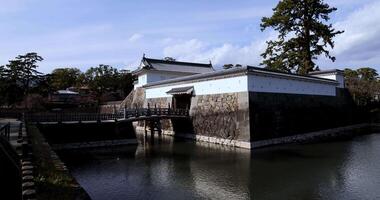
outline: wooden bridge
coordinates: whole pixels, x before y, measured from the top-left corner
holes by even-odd
[[[118,113],[108,114],[110,113],[72,113],[60,112],[54,113],[50,112],[34,113],[24,113],[24,121],[31,123],[43,123],[47,124],[52,123],[90,123],[94,122],[125,121],[139,121],[153,119],[157,118],[161,119],[182,118],[187,118],[189,115],[189,110],[185,109],[158,108],[157,108],[138,108],[134,109],[125,109]]]
[[[30,113],[24,113],[24,119],[27,123],[48,124],[65,124],[88,123],[97,123],[112,122],[116,122],[120,123],[124,122],[145,121],[145,128],[150,127],[151,132],[157,131],[161,134],[161,119],[170,119],[189,118],[189,110],[187,109],[158,108],[157,107],[151,108],[148,105],[148,108],[123,109],[121,112],[111,114],[105,113],[72,113],[60,112],[54,113],[50,112]]]

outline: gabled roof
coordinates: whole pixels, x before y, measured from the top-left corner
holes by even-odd
[[[184,62],[168,60],[155,59],[143,57],[140,65],[138,69],[132,73],[137,74],[145,70],[154,70],[158,71],[175,72],[194,74],[213,72],[214,70],[211,63],[208,64],[200,63]]]

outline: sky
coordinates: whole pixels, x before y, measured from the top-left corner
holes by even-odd
[[[183,0],[179,1],[169,0],[60,0],[0,0],[0,65],[7,64],[9,60],[19,55],[29,52],[36,52],[45,59],[39,65],[39,70],[47,74],[57,67],[76,67],[82,70],[101,64],[108,64],[121,69],[135,69],[141,60],[143,53],[146,57],[159,58],[169,56],[181,61],[212,63],[217,69],[227,63],[258,66],[263,59],[259,56],[266,48],[265,41],[276,38],[276,33],[272,30],[260,31],[261,17],[269,16],[279,0]],[[335,38],[335,48],[330,51],[337,59],[335,63],[321,57],[317,62],[321,69],[372,67],[380,71],[380,0],[324,0],[331,5],[339,9],[331,15],[331,22],[336,29],[346,31]]]

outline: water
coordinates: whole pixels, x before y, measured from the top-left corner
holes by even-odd
[[[155,138],[153,145],[149,138],[147,143],[140,138],[142,143],[137,146],[60,152],[60,155],[78,181],[93,199],[235,199],[331,199],[335,200],[380,199],[380,134],[374,134],[354,138],[353,140],[329,143],[300,145],[289,145],[258,149],[251,152],[243,149],[224,147],[218,145],[202,144],[181,140],[174,140],[170,137],[165,137],[160,140]]]

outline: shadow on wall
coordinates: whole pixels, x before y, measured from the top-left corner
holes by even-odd
[[[177,134],[194,134],[194,128],[193,123],[191,119],[172,119],[171,121],[173,128],[174,133]]]
[[[110,122],[105,123],[94,123],[88,124],[82,123],[74,124],[70,124],[38,125],[39,130],[43,133],[48,142],[52,144],[59,144],[80,142],[101,141],[106,140],[129,139],[136,139],[136,135],[135,131],[131,122],[124,122],[120,123]]]
[[[288,94],[258,93],[250,93],[250,112],[251,134],[252,141],[293,135],[333,128],[366,122],[365,121],[369,119],[360,111],[345,93],[342,91],[337,97],[310,95]]]

